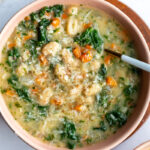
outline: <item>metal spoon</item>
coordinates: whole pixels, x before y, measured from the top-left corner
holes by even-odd
[[[120,58],[121,60],[130,64],[136,67],[146,71],[149,72],[150,72],[150,64],[146,63],[136,59],[123,54],[117,53],[119,52],[115,52],[113,51],[108,49],[104,49],[104,51],[105,51]]]

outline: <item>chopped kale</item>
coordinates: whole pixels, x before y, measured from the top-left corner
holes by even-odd
[[[38,111],[40,116],[46,117],[48,114],[48,110],[49,106],[37,106]]]
[[[118,110],[114,110],[112,111],[111,111],[107,113],[106,114],[105,116],[107,121],[110,126],[116,126],[121,127],[126,123],[127,119],[127,115]]]
[[[100,79],[104,79],[106,77],[107,71],[107,70],[104,64],[102,64],[98,72],[98,75]]]
[[[54,135],[52,134],[48,134],[45,138],[45,140],[50,141],[52,141],[54,139]]]
[[[28,40],[25,45],[26,48],[29,49],[31,56],[36,57],[37,57],[37,53],[36,46],[37,42],[34,40]]]
[[[32,121],[36,120],[36,116],[31,112],[27,111],[23,114],[25,115],[25,121],[28,121],[26,122],[31,121]]]
[[[16,91],[19,97],[26,101],[31,102],[32,101],[29,95],[29,91],[28,91],[27,87],[22,86],[21,88],[15,88]]]
[[[54,17],[60,17],[60,16],[63,12],[63,5],[56,5],[48,7],[46,6],[39,11],[39,15],[40,17],[45,16],[43,15],[47,12],[49,12],[53,11],[54,13]]]
[[[29,91],[28,91],[27,87],[23,86],[22,87],[19,83],[18,77],[14,74],[13,73],[9,79],[8,77],[8,82],[13,88],[17,93],[19,97],[26,101],[31,102],[32,101],[29,95]]]
[[[65,140],[68,148],[72,149],[75,148],[75,147],[78,141],[79,144],[79,137],[76,132],[76,128],[74,123],[65,118],[63,122],[63,125],[61,129],[61,139]]]
[[[109,95],[108,90],[104,89],[102,89],[102,91],[98,94],[96,96],[96,100],[97,104],[105,108],[106,106],[107,108],[107,103],[109,99]]]
[[[131,85],[127,85],[124,89],[123,92],[126,97],[129,97],[133,95],[131,94],[134,94],[136,90],[136,86]]]
[[[107,129],[106,125],[105,125],[104,121],[101,121],[100,123],[100,127],[94,127],[93,130],[97,130],[106,131]]]
[[[55,18],[56,17],[60,17],[60,16],[63,12],[63,5],[55,5],[49,8],[52,9],[54,13]]]
[[[74,149],[76,146],[76,144],[72,141],[68,141],[67,143],[67,147],[70,149]]]
[[[65,137],[72,140],[77,140],[76,129],[74,123],[72,123],[72,122],[67,120],[66,118],[65,121],[63,123],[63,130],[62,137]]]
[[[47,12],[51,12],[52,8],[51,10],[51,7],[46,6],[44,7],[39,11],[39,15],[40,17],[45,16],[43,15]]]
[[[38,31],[38,43],[41,47],[44,43],[45,45],[48,41],[47,36],[47,27],[50,23],[50,20],[49,20],[45,18],[44,18],[39,22]]]
[[[34,13],[34,12],[30,14],[31,20],[32,21],[34,22],[35,21],[38,19],[38,13]]]
[[[80,34],[77,34],[74,38],[74,42],[76,42],[82,46],[84,46],[88,44],[92,45],[94,49],[96,49],[98,53],[100,53],[103,47],[103,41],[100,35],[97,30],[91,27],[85,30],[85,31]]]
[[[14,74],[13,73],[10,77],[9,79],[8,77],[8,82],[15,90],[17,88],[18,84],[18,77]]]
[[[18,63],[18,60],[20,56],[19,51],[17,48],[13,47],[12,49],[7,52],[8,59],[6,60],[8,61],[6,61],[9,66],[13,68],[16,67],[17,67]]]

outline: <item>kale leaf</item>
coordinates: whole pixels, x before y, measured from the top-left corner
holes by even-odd
[[[15,88],[16,91],[19,97],[26,101],[31,102],[32,101],[29,95],[29,91],[28,91],[27,87],[23,86],[20,88]]]
[[[126,97],[128,97],[132,96],[132,93],[133,95],[136,90],[136,86],[131,85],[127,85],[124,89],[123,92]]]
[[[60,17],[60,16],[63,12],[63,5],[55,5],[50,8],[53,10],[55,18],[56,17]]]
[[[19,83],[18,77],[14,74],[13,73],[9,79],[8,77],[8,82],[13,88],[17,93],[19,97],[26,101],[31,102],[32,101],[29,95],[29,93],[27,87],[23,86],[22,87]]]
[[[100,127],[94,127],[93,130],[97,130],[106,131],[107,129],[106,125],[105,125],[104,121],[101,121],[100,123]]]
[[[37,57],[37,52],[36,48],[37,42],[34,40],[28,40],[25,45],[26,48],[29,49],[31,56],[36,57]]]
[[[20,56],[19,51],[17,48],[13,47],[12,49],[7,52],[8,59],[6,60],[8,61],[6,61],[9,66],[13,68],[16,67],[17,67],[18,63],[18,60]]]
[[[39,11],[39,15],[40,17],[45,16],[43,15],[47,12],[52,12],[53,10],[54,14],[54,17],[60,17],[60,16],[63,12],[63,5],[57,5],[59,4],[48,7],[46,6]]]
[[[88,44],[92,45],[94,49],[96,49],[98,53],[100,53],[103,47],[103,41],[100,35],[97,30],[91,27],[85,30],[85,31],[80,34],[77,34],[74,38],[74,42],[76,42],[82,46],[84,46]]]
[[[98,75],[100,79],[104,79],[106,77],[107,71],[107,70],[104,64],[102,64],[98,72]]]
[[[49,106],[39,106],[41,105],[37,106],[38,111],[40,116],[46,117],[48,113],[48,110]]]
[[[125,114],[118,110],[112,110],[114,111],[107,112],[105,116],[107,121],[110,126],[116,126],[121,127],[126,123],[127,119],[127,118],[126,114]]]
[[[79,137],[76,132],[76,128],[74,123],[70,121],[66,118],[65,118],[63,122],[63,125],[61,129],[62,134],[61,132],[61,138],[65,140],[66,140],[67,147],[70,149],[74,149],[77,143],[78,141],[79,143]]]
[[[50,20],[49,20],[45,18],[44,18],[39,22],[38,31],[38,42],[41,47],[42,45],[47,43],[48,41],[47,36],[47,32],[46,34],[47,30],[47,26],[50,24]]]
[[[97,104],[104,107],[104,108],[107,107],[107,103],[109,99],[109,95],[107,90],[106,89],[102,89],[102,91],[98,94],[96,96],[96,100]]]

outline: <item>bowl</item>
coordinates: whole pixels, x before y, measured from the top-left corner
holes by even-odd
[[[147,63],[150,63],[150,60],[149,49],[141,33],[135,24],[121,11],[117,8],[111,4],[105,1],[101,0],[47,0],[38,0],[30,4],[17,13],[5,26],[0,35],[0,58],[1,60],[1,56],[2,50],[7,40],[13,31],[14,29],[23,18],[28,15],[32,12],[38,10],[43,7],[48,5],[61,4],[67,5],[70,4],[76,4],[74,5],[81,4],[85,5],[98,9],[100,9],[109,14],[119,21],[128,31],[130,35],[134,41],[139,59]],[[92,145],[88,145],[88,146],[82,148],[78,148],[78,149],[87,150],[96,150],[98,149],[105,150],[111,149],[119,144],[125,140],[136,128],[139,124],[143,117],[147,109],[149,103],[150,93],[150,75],[146,72],[142,71],[141,76],[141,82],[139,94],[136,108],[134,110],[133,114],[129,117],[127,122],[122,128],[117,131],[117,133],[111,136],[105,140]],[[66,148],[61,148],[55,147],[49,144],[44,143],[40,141],[32,136],[19,125],[19,123],[14,119],[6,105],[5,101],[2,96],[1,94],[0,97],[0,107],[1,113],[5,120],[15,133],[28,144],[34,148],[36,149],[45,150],[51,149],[52,150],[57,150],[61,149],[62,150]]]
[[[148,142],[145,142],[136,147],[135,150],[150,150],[150,141],[146,141]]]

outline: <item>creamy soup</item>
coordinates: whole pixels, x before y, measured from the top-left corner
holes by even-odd
[[[66,147],[71,149],[104,140],[115,132],[126,123],[128,118],[136,104],[139,81],[139,71],[135,68],[115,57],[104,52],[104,47],[136,58],[136,54],[133,42],[128,33],[115,19],[101,11],[83,6],[71,6],[55,5],[45,7],[40,10],[29,15],[17,26],[2,51],[2,59],[0,65],[0,86],[1,92],[12,115],[27,132],[42,141],[60,147]]]

